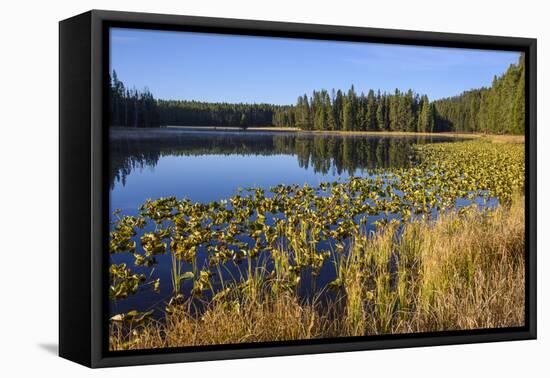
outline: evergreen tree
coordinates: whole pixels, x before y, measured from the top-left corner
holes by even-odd
[[[353,131],[354,129],[354,118],[352,102],[350,98],[345,96],[344,100],[343,109],[343,125],[342,129],[345,131]]]
[[[386,96],[382,97],[382,96],[378,90],[377,101],[377,107],[375,117],[376,115],[376,128],[380,130],[386,130],[386,112],[385,108],[386,104]]]
[[[354,85],[352,85],[348,92],[347,98],[346,99],[346,103],[348,107],[347,110],[347,126],[343,126],[345,130],[352,131],[356,130],[357,120],[357,96],[355,90]],[[344,124],[346,124],[346,109],[344,106]]]
[[[433,128],[431,117],[433,116],[432,111],[432,106],[429,102],[428,96],[424,95],[420,101],[420,112],[418,116],[418,122],[417,131],[422,132],[430,132]]]
[[[504,133],[521,134],[525,133],[525,98],[524,57],[522,54],[517,64],[512,64],[503,75],[494,77],[490,88],[481,88],[464,92],[460,95],[435,101],[436,115],[436,124],[435,129],[439,131],[478,132],[500,134]]]
[[[240,126],[245,130],[247,129],[248,125],[248,120],[245,112],[241,114]]]
[[[389,126],[389,130],[395,131],[396,130],[401,130],[400,119],[400,113],[401,115],[400,106],[400,99],[401,95],[399,90],[395,89],[394,96],[389,98],[390,109],[389,118],[390,122]]]
[[[372,88],[368,93],[367,97],[366,110],[366,130],[378,130],[377,123],[377,119],[376,115],[377,109],[375,96]]]
[[[336,91],[336,95],[334,99],[333,110],[333,116],[335,124],[335,130],[342,130],[343,128],[343,113],[344,97],[342,92],[340,89]]]

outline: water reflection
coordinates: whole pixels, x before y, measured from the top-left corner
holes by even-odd
[[[360,171],[376,168],[403,167],[408,164],[412,144],[450,140],[443,137],[409,136],[394,137],[382,136],[341,136],[343,135],[270,132],[194,131],[180,130],[139,130],[135,131],[115,130],[111,132],[110,151],[110,184],[112,189],[116,183],[126,184],[127,177],[137,169],[154,168],[162,157],[204,156],[209,155],[271,156],[280,155],[295,156],[299,167],[324,175],[340,176],[344,174],[353,175]]]

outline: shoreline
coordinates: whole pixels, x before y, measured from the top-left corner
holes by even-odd
[[[132,130],[161,132],[166,131],[210,131],[250,133],[261,132],[294,133],[318,135],[360,136],[386,136],[390,137],[409,136],[411,137],[416,136],[441,137],[467,139],[479,139],[499,143],[525,143],[525,135],[501,134],[465,133],[443,132],[439,133],[421,132],[395,131],[353,131],[331,130],[303,130],[293,127],[276,127],[272,126],[258,127],[249,127],[244,130],[240,127],[224,126],[169,126],[171,125],[158,128],[141,128],[111,127],[111,130],[124,132]]]
[[[176,130],[178,129],[187,130],[198,130],[221,131],[231,131],[254,132],[258,131],[289,132],[298,132],[303,131],[298,128],[292,127],[261,126],[257,126],[247,127],[246,129],[236,126],[175,126],[168,125],[160,128]]]

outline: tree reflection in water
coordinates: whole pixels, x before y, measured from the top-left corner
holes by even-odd
[[[312,168],[315,173],[334,173],[340,175],[344,172],[352,175],[357,171],[377,168],[404,167],[409,164],[411,145],[449,140],[449,138],[428,136],[392,136],[321,134],[295,132],[281,132],[193,130],[138,130],[112,129],[110,139],[110,185],[112,189],[117,181],[125,185],[126,178],[133,170],[148,167],[155,167],[161,157],[166,156],[238,155],[266,156],[275,155],[289,155],[296,156],[299,166],[305,169]]]

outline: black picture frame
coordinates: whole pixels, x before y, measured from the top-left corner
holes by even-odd
[[[536,71],[536,39],[367,28],[182,16],[93,10],[60,22],[59,27],[59,166],[60,172],[59,213],[59,356],[90,367],[100,367],[287,355],[488,342],[536,339]],[[384,43],[411,45],[521,51],[525,53],[526,68],[526,288],[525,327],[513,328],[377,336],[269,343],[264,343],[117,352],[108,352],[105,282],[108,282],[105,251],[108,233],[108,184],[105,171],[108,167],[106,85],[107,81],[109,50],[108,28],[113,26],[147,29],[193,31],[211,33]]]

